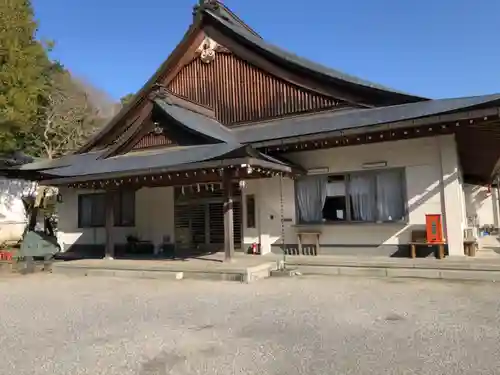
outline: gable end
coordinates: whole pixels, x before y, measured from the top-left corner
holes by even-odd
[[[179,96],[213,109],[219,121],[227,126],[310,112],[335,109],[341,109],[353,106],[343,101],[306,90],[271,75],[239,58],[226,49],[219,47],[209,60],[199,56],[183,67],[168,85],[168,89]]]

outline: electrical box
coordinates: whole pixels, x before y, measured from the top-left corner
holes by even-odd
[[[426,217],[426,237],[427,243],[440,243],[444,242],[443,236],[442,223],[441,215],[437,214],[427,214]]]

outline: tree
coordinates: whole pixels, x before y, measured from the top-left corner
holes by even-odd
[[[47,88],[47,70],[50,66],[46,48],[34,38],[37,28],[30,0],[2,0],[0,4],[0,148],[7,149],[12,146],[12,130],[28,129],[35,123],[39,112],[39,105]]]
[[[95,132],[102,126],[103,122],[98,110],[90,102],[88,95],[72,77],[68,71],[55,71],[52,76],[49,93],[46,98],[44,106],[42,110],[43,114],[38,122],[26,136],[25,144],[32,154],[49,158],[55,158],[77,149]]]
[[[118,113],[122,106],[114,100],[108,93],[97,87],[91,82],[83,78],[72,75],[73,82],[82,88],[81,89],[87,93],[89,100],[93,106],[97,109],[100,115],[105,119],[110,119]]]
[[[130,102],[135,96],[135,94],[131,93],[124,95],[120,100],[122,107],[123,107],[130,103]]]

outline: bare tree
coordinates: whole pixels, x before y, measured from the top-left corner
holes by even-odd
[[[43,117],[33,135],[36,137],[35,142],[47,158],[54,158],[63,155],[76,149],[84,143],[102,124],[102,119],[99,112],[91,102],[86,91],[82,89],[80,85],[74,81],[69,73],[65,71],[56,73],[53,77],[52,89],[47,99],[46,106]]]
[[[120,103],[115,101],[108,93],[98,87],[88,80],[82,77],[72,75],[73,82],[85,92],[87,93],[90,102],[98,111],[100,116],[104,119],[108,120],[118,113],[121,108]]]

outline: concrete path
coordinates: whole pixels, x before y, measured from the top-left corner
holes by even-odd
[[[442,260],[431,258],[398,258],[358,256],[286,256],[286,266],[306,275],[336,275],[372,277],[416,278],[439,279],[500,281],[500,242],[496,236],[485,236],[480,239],[480,249],[475,257],[448,257]],[[224,263],[224,253],[216,253],[206,256],[177,260],[83,260],[55,263],[52,268],[54,273],[70,275],[101,276],[168,279],[177,280],[190,278],[195,279],[228,280],[243,282],[251,282],[269,277],[272,271],[283,258],[281,255],[271,254],[263,256],[236,254],[233,263]]]
[[[74,276],[106,276],[176,280],[187,279],[202,279],[236,281],[248,283],[269,277],[271,269],[275,268],[276,264],[273,260],[254,256],[236,255],[233,262],[228,263],[223,261],[223,254],[218,253],[210,255],[193,258],[174,260],[129,260],[117,259],[113,260],[99,259],[90,259],[61,262],[57,262],[52,265],[52,273]]]
[[[500,281],[500,255],[496,252],[497,248],[490,248],[484,247],[476,257],[450,257],[440,260],[433,258],[419,258],[415,259],[405,258],[398,258],[358,256],[286,256],[286,265],[290,268],[295,269],[303,274],[320,275],[339,275],[385,277],[399,277],[464,280],[479,280]],[[278,261],[283,256],[274,256]]]
[[[500,241],[496,235],[489,235],[487,236],[483,236],[478,239],[479,250],[476,255],[476,257],[481,258],[496,258],[500,260]]]

